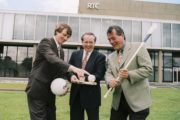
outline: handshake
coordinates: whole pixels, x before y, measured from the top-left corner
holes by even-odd
[[[87,74],[83,74],[85,75],[78,78],[76,75],[72,75],[70,79],[71,83],[81,84],[92,85],[96,85],[95,79],[96,79],[94,75],[88,74],[90,75]]]

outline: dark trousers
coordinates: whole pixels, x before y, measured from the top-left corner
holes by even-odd
[[[129,120],[145,120],[149,113],[149,108],[143,110],[138,112],[133,112],[133,111],[129,106],[127,103],[123,93],[122,91],[121,98],[119,108],[117,111],[112,108],[111,111],[111,113],[110,120],[127,120],[128,115],[129,116]]]
[[[35,99],[33,98],[28,95],[27,96],[28,104],[30,116],[31,120],[56,120],[56,112],[55,101],[55,97],[50,100],[41,100]]]
[[[96,108],[84,108],[81,103],[80,100],[80,99],[79,95],[78,95],[75,100],[73,104],[74,105],[70,105],[70,120],[82,120],[86,119],[84,117],[84,112],[86,111],[88,119],[89,120],[99,120],[99,106]]]

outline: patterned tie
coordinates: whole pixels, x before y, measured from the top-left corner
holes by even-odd
[[[122,58],[122,54],[121,49],[118,54],[118,62],[120,65]]]
[[[86,52],[84,59],[82,61],[82,69],[85,69],[85,67],[87,63],[88,59],[86,58],[88,58],[88,54],[90,53]]]

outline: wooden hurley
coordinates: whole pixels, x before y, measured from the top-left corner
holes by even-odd
[[[157,24],[153,23],[155,24],[152,24],[152,25],[146,34],[143,40],[143,41],[133,55],[126,65],[123,69],[127,69],[130,64],[137,54],[144,44],[145,44],[152,34],[153,31],[157,28]],[[114,90],[112,89],[114,88],[109,88],[107,92],[105,93],[104,98],[108,98],[106,97],[109,95],[110,91]],[[119,76],[115,79],[119,80],[120,77]]]

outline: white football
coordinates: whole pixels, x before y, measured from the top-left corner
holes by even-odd
[[[68,85],[67,81],[61,78],[56,78],[56,79],[52,81],[51,86],[50,85],[52,93],[58,96],[64,95],[68,90]]]
[[[94,75],[89,75],[88,78],[89,83],[90,82],[94,82],[96,78],[95,77]]]

